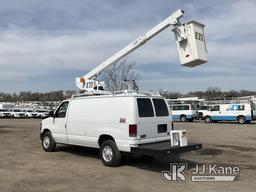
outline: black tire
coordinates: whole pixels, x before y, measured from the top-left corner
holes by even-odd
[[[50,132],[47,132],[43,134],[42,139],[42,146],[44,150],[44,151],[48,152],[52,152],[55,151],[56,147],[56,143],[53,138]]]
[[[112,140],[107,140],[103,142],[100,147],[100,156],[101,160],[105,166],[108,166],[113,167],[117,166],[121,164],[122,156],[122,155],[118,149],[114,141]],[[110,152],[110,154],[105,154],[108,152]],[[112,155],[111,153],[112,151]]]
[[[206,124],[207,123],[211,123],[212,121],[212,120],[210,116],[206,116],[205,119]]]
[[[241,124],[245,124],[246,122],[246,120],[244,116],[239,116],[237,119],[238,123]]]
[[[204,116],[202,112],[199,112],[198,114],[198,118],[201,119],[203,119],[203,115]]]
[[[187,120],[187,119],[185,115],[181,115],[180,118],[181,123],[182,122],[186,122]]]

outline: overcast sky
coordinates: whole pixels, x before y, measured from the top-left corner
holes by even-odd
[[[207,64],[194,68],[187,68],[180,66],[174,36],[169,28],[127,57],[128,62],[136,62],[135,69],[140,75],[140,88],[145,90],[152,89],[156,90],[161,89],[184,92],[195,90],[203,90],[211,86],[219,86],[222,90],[235,89],[256,89],[256,36],[256,1],[250,0],[223,0],[219,1],[205,0],[109,0],[22,0],[0,0],[0,92],[18,92],[23,90],[27,91],[74,90],[75,86],[74,80],[76,76],[84,75],[103,61],[171,14],[175,10],[180,8],[186,11],[183,21],[198,20],[206,25],[205,29],[209,60]]]

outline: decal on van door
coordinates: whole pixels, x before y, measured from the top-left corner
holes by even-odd
[[[122,123],[126,123],[126,118],[120,118],[120,121],[118,122]]]

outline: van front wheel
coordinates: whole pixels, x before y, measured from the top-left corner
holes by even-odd
[[[238,119],[237,119],[239,124],[245,124],[246,122],[246,121],[245,117],[241,116],[239,116]]]
[[[206,116],[205,119],[206,124],[207,123],[211,123],[212,121],[212,120],[210,116]]]
[[[56,143],[53,138],[50,132],[47,132],[43,134],[42,139],[42,146],[44,150],[44,151],[49,152],[55,151],[56,147]]]
[[[103,142],[100,148],[100,153],[101,161],[102,161],[104,165],[112,167],[120,165],[122,157],[122,156],[116,145],[114,141],[110,140],[107,140]]]

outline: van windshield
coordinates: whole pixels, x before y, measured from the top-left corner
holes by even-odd
[[[155,108],[156,116],[169,116],[169,114],[168,109],[164,100],[165,99],[153,99],[154,106]]]
[[[194,104],[192,104],[191,107],[192,110],[197,110],[198,108],[198,106]]]
[[[200,105],[199,110],[209,110],[210,108],[210,106],[201,106]]]
[[[210,111],[219,111],[220,110],[220,106],[219,105],[215,105],[217,106],[212,107]]]

